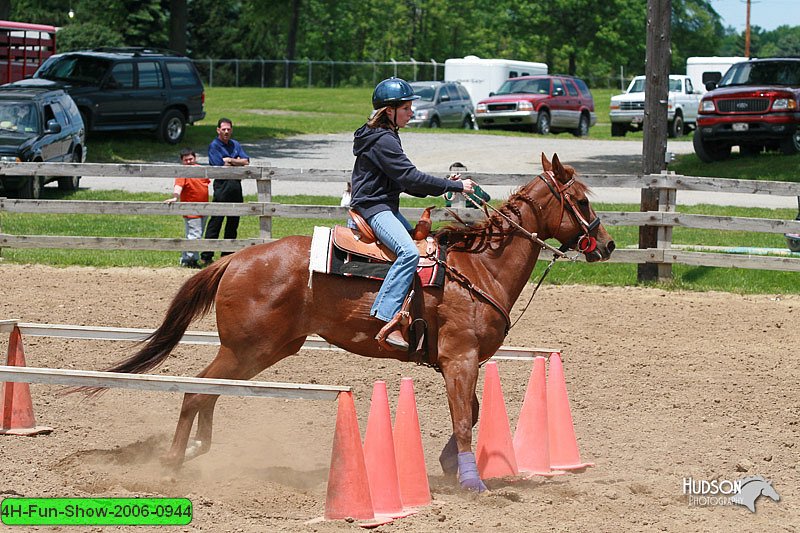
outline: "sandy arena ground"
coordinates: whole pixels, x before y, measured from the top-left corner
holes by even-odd
[[[800,336],[800,297],[775,295],[743,296],[719,293],[676,293],[650,289],[544,286],[533,306],[509,335],[506,345],[562,348],[568,389],[582,458],[597,464],[584,472],[548,479],[489,481],[491,492],[480,496],[461,492],[443,477],[436,458],[451,429],[441,377],[429,368],[323,351],[304,351],[264,372],[257,379],[353,386],[363,435],[374,380],[386,380],[392,405],[396,402],[401,376],[413,377],[434,504],[418,514],[381,527],[382,531],[414,532],[441,531],[797,531],[800,527],[800,366],[796,360]],[[223,397],[216,407],[214,444],[210,453],[186,464],[176,479],[164,479],[157,459],[170,443],[181,400],[177,394],[114,390],[95,400],[59,396],[60,386],[31,385],[37,422],[56,428],[48,437],[0,437],[0,497],[170,496],[192,499],[195,519],[179,531],[362,531],[356,524],[341,521],[309,525],[305,522],[323,514],[336,407],[334,402]],[[0,318],[29,322],[152,328],[158,325],[175,290],[192,273],[177,269],[125,269],[57,268],[0,264]],[[99,370],[132,351],[133,344],[27,337],[23,339],[28,366]],[[757,474],[771,480],[782,498],[778,503],[761,496],[754,515],[743,507],[690,507],[682,488],[683,479],[736,479]],[[516,424],[531,367],[529,362],[501,361],[500,374],[512,427]],[[160,371],[171,375],[193,375],[214,357],[214,347],[180,346]],[[194,330],[215,330],[213,316],[190,326]],[[99,531],[104,528],[59,528],[63,531]],[[1,339],[0,348],[5,354],[8,338]],[[114,531],[145,531],[131,526]]]

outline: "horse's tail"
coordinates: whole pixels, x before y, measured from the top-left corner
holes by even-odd
[[[160,326],[143,340],[144,346],[133,355],[103,370],[108,372],[141,374],[158,367],[168,356],[180,341],[191,322],[207,314],[213,306],[220,281],[229,264],[232,255],[228,255],[198,273],[183,284],[173,299]],[[105,391],[104,387],[78,387],[67,392],[85,392],[91,396]]]

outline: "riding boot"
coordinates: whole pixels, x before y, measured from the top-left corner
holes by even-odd
[[[414,293],[413,289],[406,298],[400,310],[378,333],[375,338],[378,343],[383,349],[391,351],[409,351],[409,344],[407,340],[407,335],[410,324],[410,306]]]

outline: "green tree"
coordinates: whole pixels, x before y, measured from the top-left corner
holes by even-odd
[[[118,32],[106,26],[91,22],[72,24],[59,30],[57,38],[57,48],[59,52],[63,52],[108,46],[122,46],[124,43],[123,36]]]

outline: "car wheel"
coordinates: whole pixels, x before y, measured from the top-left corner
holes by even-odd
[[[673,120],[669,123],[668,136],[674,138],[683,136],[684,132],[684,124],[682,116],[680,114],[676,114]]]
[[[550,134],[551,130],[550,123],[550,114],[546,111],[541,111],[538,116],[536,128],[539,134],[546,135]]]
[[[438,118],[439,117],[434,117],[430,120],[429,127],[432,128],[439,128],[440,126],[440,122]]]
[[[716,161],[720,161],[729,158],[731,151],[731,145],[720,142],[709,142],[703,140],[699,130],[696,130],[693,140],[693,144],[695,152],[701,161],[708,163]]]
[[[577,128],[573,133],[576,137],[585,137],[589,135],[589,131],[590,125],[589,117],[585,114],[581,114],[581,116],[579,120],[579,124]]]
[[[171,144],[177,144],[182,140],[186,129],[186,120],[183,114],[177,110],[173,109],[167,111],[162,118],[158,133],[161,141]]]
[[[462,128],[465,129],[476,129],[474,121],[470,115],[466,115],[463,120],[462,124]]]
[[[80,111],[80,115],[84,125],[84,131],[87,138],[89,136],[90,124],[90,119],[87,112],[85,110],[81,109]]]
[[[78,190],[80,180],[80,176],[67,176],[58,178],[58,187],[60,191],[70,192]],[[80,153],[76,150],[73,154],[71,163],[81,163],[81,158]]]
[[[611,123],[611,133],[612,137],[624,137],[627,132],[627,125],[619,123]]]
[[[800,130],[798,130],[793,133],[793,135],[782,140],[780,146],[780,150],[783,154],[787,155],[791,155],[796,154],[800,151]]]
[[[43,185],[42,177],[38,176],[30,176],[18,190],[16,197],[23,199],[40,199]]]

